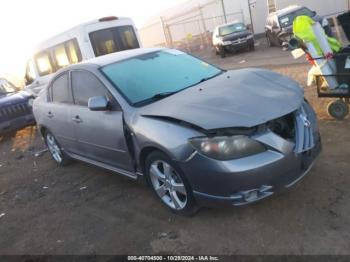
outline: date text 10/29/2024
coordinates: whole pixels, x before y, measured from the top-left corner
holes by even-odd
[[[157,255],[155,256],[129,256],[127,257],[128,261],[218,261],[220,260],[218,256],[201,255],[197,256],[188,256],[168,255]]]

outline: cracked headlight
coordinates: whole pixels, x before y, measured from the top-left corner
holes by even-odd
[[[219,137],[207,138],[209,137],[193,138],[188,141],[197,151],[204,155],[214,159],[221,160],[230,160],[237,159],[257,154],[266,151],[265,146],[258,142],[246,136],[242,135],[236,135],[238,136],[226,137]]]

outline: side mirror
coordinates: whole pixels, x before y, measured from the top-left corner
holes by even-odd
[[[109,108],[109,102],[105,96],[95,96],[97,97],[93,97],[89,98],[88,103],[88,108],[92,111],[107,111]]]

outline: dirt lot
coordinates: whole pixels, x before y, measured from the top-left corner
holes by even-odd
[[[325,110],[327,102],[315,98],[315,89],[305,88],[306,95],[316,109],[319,116],[324,148],[323,154],[308,176],[299,184],[287,192],[253,205],[240,208],[222,209],[203,209],[195,217],[189,218],[176,216],[168,212],[141,181],[137,182],[79,162],[63,168],[57,168],[48,154],[35,158],[31,153],[44,147],[34,127],[0,138],[0,254],[147,254],[151,253],[224,254],[350,254],[350,164],[349,160],[350,146],[350,120],[338,122],[328,118]],[[246,53],[230,56],[222,60],[210,54],[203,55],[208,59],[224,67],[229,68],[255,65],[267,67],[292,77],[304,84],[308,65],[296,64],[285,66],[277,64],[288,64],[291,60],[288,54],[276,49],[266,50],[259,47],[255,53]]]

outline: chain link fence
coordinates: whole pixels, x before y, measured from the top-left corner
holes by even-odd
[[[235,21],[244,22],[249,17],[244,17],[244,13],[238,2],[233,3],[225,2],[230,4],[226,10],[224,5],[225,1],[223,0],[207,0],[209,1],[204,1],[200,4],[190,0],[191,5],[184,6],[181,11],[168,14],[155,21],[145,26],[140,30],[140,34],[144,42],[145,46],[163,46],[172,47],[187,51],[192,51],[205,48],[210,48],[212,45],[212,33],[216,26]],[[163,35],[158,35],[160,31]]]
[[[177,18],[177,21],[166,21],[165,25],[168,36],[169,35],[167,43],[169,46],[188,51],[194,51],[198,49],[208,48],[212,46],[212,33],[216,26],[222,25],[227,22],[238,21],[244,21],[243,12],[230,13],[230,14],[208,17],[205,18],[200,6],[197,12],[193,12],[193,16],[181,19],[181,17]]]

